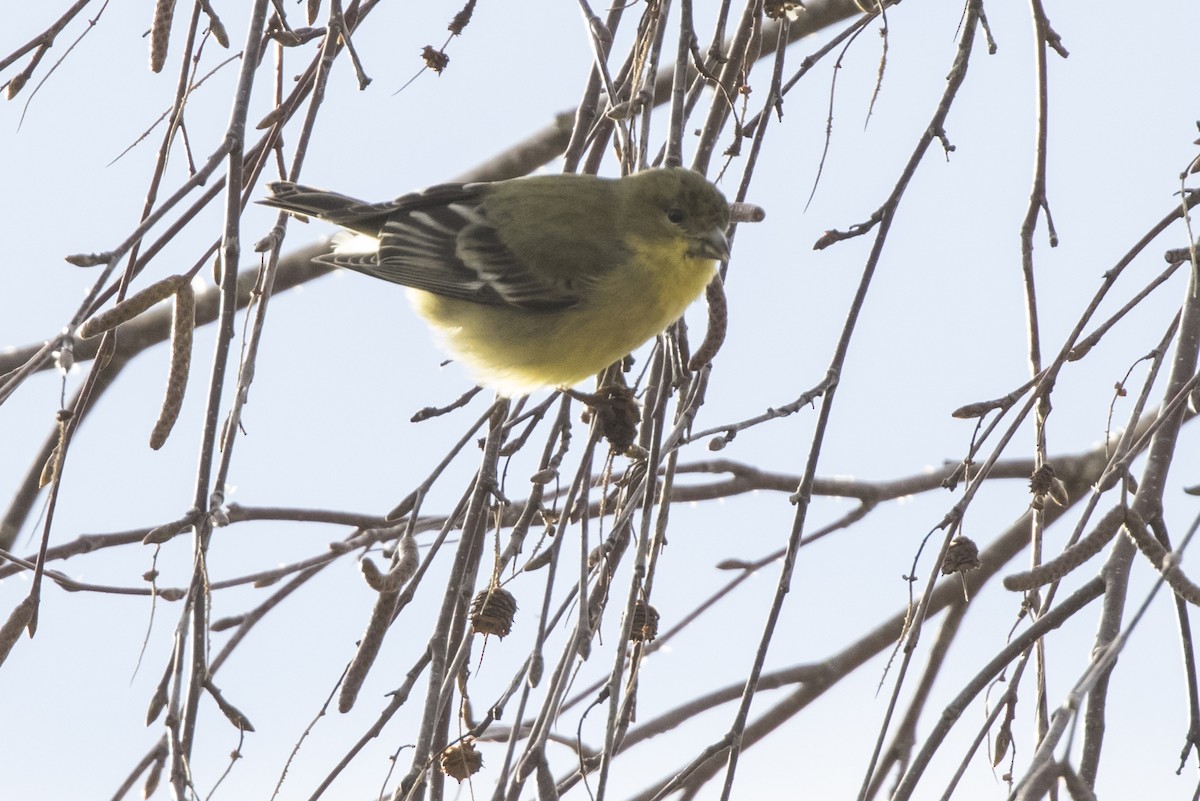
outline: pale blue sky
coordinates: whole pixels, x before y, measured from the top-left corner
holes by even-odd
[[[955,406],[1004,394],[1028,378],[1017,236],[1031,186],[1034,90],[1028,8],[989,4],[997,55],[979,47],[946,129],[954,154],[930,151],[897,218],[843,374],[819,473],[871,480],[909,475],[963,456],[973,424],[949,418]],[[821,232],[862,222],[884,201],[940,97],[956,46],[958,7],[911,1],[891,10],[886,75],[868,127],[864,128],[881,47],[874,27],[851,48],[839,73],[833,139],[815,200],[805,208],[823,146],[831,64],[825,61],[787,97],[782,122],[773,121],[749,199],[767,209],[766,221],[739,229],[729,277],[730,327],[698,426],[706,428],[786,403],[821,380],[869,249],[870,235],[814,253]],[[381,512],[408,493],[485,404],[416,426],[407,420],[421,407],[450,402],[469,386],[463,372],[443,360],[397,287],[338,273],[274,299],[231,473],[231,502]],[[440,44],[455,4],[386,4],[355,42],[374,84],[359,93],[347,61],[339,61],[303,174],[305,182],[376,200],[449,179],[542,127],[577,101],[592,57],[575,4],[530,2],[527,13],[484,0],[441,77],[426,74],[398,95],[426,43]],[[1049,192],[1061,245],[1035,239],[1045,356],[1051,357],[1114,261],[1176,202],[1180,171],[1196,153],[1195,6],[1179,2],[1117,8],[1049,7],[1071,58],[1052,56]],[[21,114],[32,87],[0,108],[0,203],[8,247],[6,292],[0,293],[0,349],[42,341],[62,329],[95,277],[61,257],[113,248],[137,223],[160,132],[109,165],[168,106],[174,90],[174,62],[159,76],[147,70],[148,4],[113,4]],[[167,660],[179,606],[122,596],[70,594],[45,586],[37,639],[20,641],[1,670],[0,795],[32,801],[107,797],[162,732],[144,725],[144,708]],[[161,452],[145,446],[166,382],[166,347],[139,356],[79,431],[66,472],[52,542],[177,519],[190,505],[213,331],[197,334],[192,383],[179,425]],[[289,751],[348,661],[375,599],[351,559],[341,559],[266,620],[219,675],[218,685],[257,725],[222,792],[226,798],[268,798]],[[767,668],[822,660],[906,603],[906,573],[921,538],[959,498],[946,493],[889,505],[852,530],[804,551]],[[1171,605],[1162,596],[1115,673],[1100,797],[1192,798],[1196,762],[1174,775],[1188,720]],[[875,695],[884,663],[877,658],[743,759],[735,797],[854,798],[892,685]],[[673,534],[656,582],[656,606],[675,620],[729,577],[712,566],[729,555],[752,560],[784,545],[794,511],[784,494],[761,493],[672,511]],[[778,572],[768,567],[700,630],[683,636],[644,666],[640,718],[745,676]],[[1059,379],[1049,451],[1074,454],[1102,441],[1113,383],[1158,341],[1183,292],[1183,271],[1105,341],[1102,352]],[[353,714],[326,716],[292,767],[281,798],[306,798],[400,682],[424,640],[430,616],[411,615],[394,629]],[[217,579],[307,558],[346,531],[317,525],[259,523],[218,530],[209,564]],[[7,496],[52,425],[62,383],[48,372],[29,380],[0,410],[0,496]],[[1003,642],[1021,602],[993,582],[975,602],[921,728]],[[733,717],[728,705],[621,758],[613,789],[622,798],[716,738]],[[809,409],[744,434],[719,455],[794,474],[802,470],[816,413]],[[413,738],[413,717],[397,719],[343,775],[327,798],[371,798],[384,783],[388,754]],[[155,556],[147,546],[85,555],[54,566],[83,581],[136,587]],[[1090,608],[1051,640],[1050,706],[1053,710],[1085,664],[1098,613]],[[204,159],[225,128],[234,63],[195,96],[187,125],[198,159]],[[528,646],[518,635],[490,645],[472,682],[477,714],[506,683]],[[966,527],[983,545],[1029,501],[1022,481],[985,491]],[[205,705],[193,769],[205,793],[220,774],[237,736]],[[153,278],[188,269],[221,226],[215,206],[159,256]],[[1136,262],[1106,310],[1113,310],[1165,266],[1160,252],[1187,243],[1178,225]],[[44,27],[58,4],[20,4],[0,31],[0,57]],[[985,708],[976,702],[917,798],[936,798]],[[968,769],[959,798],[1003,799],[1007,792],[980,755]],[[1179,537],[1197,509],[1177,488],[1200,481],[1180,458],[1167,512]],[[179,538],[157,556],[163,584],[178,585],[190,572],[190,544]],[[428,511],[442,513],[466,484],[477,457],[469,452],[430,499]],[[275,213],[256,208],[244,215],[243,267],[257,261],[251,245],[274,225]],[[262,600],[262,589],[218,592],[213,617],[239,613]],[[1031,687],[1021,699],[1018,766],[1029,757]],[[28,592],[25,576],[0,581],[0,614]],[[848,502],[816,501],[810,529],[846,512]],[[615,629],[577,684],[609,669]],[[329,227],[290,225],[289,249],[329,232]],[[541,577],[515,582],[531,620]],[[239,10],[219,9],[237,49],[244,23]],[[1140,602],[1153,577],[1138,560],[1131,603]],[[766,95],[769,65],[757,66],[751,108]],[[790,49],[789,72],[820,43],[800,42]],[[41,529],[30,523],[15,550],[32,553]],[[176,153],[165,186],[173,192],[187,163]],[[55,61],[80,30],[77,21],[47,58]],[[1046,551],[1057,553],[1069,530],[1052,528]],[[262,80],[252,121],[271,108]],[[493,791],[486,767],[473,791],[481,799]],[[1196,453],[1197,432],[1186,430],[1179,453]],[[743,164],[735,161],[723,187],[732,195]],[[1029,430],[1009,456],[1032,455]],[[681,461],[712,456],[697,442]],[[589,743],[599,743],[597,712],[591,713]],[[1099,559],[1075,577],[1072,587],[1093,576]],[[688,313],[697,331],[705,319],[699,304]],[[210,43],[206,65],[228,56]],[[574,736],[575,710],[558,733]],[[716,4],[697,2],[705,19]]]

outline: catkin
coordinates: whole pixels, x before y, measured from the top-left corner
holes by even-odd
[[[711,363],[725,340],[728,318],[728,309],[722,281],[719,276],[715,276],[706,289],[706,297],[709,312],[707,332],[704,339],[689,361],[688,368],[694,372]]]
[[[189,282],[184,275],[172,275],[157,282],[128,298],[116,304],[113,308],[92,317],[79,328],[78,333],[81,338],[87,339],[103,333],[137,316],[159,302],[177,293],[182,286]]]
[[[166,391],[159,417],[151,433],[150,446],[157,451],[166,441],[178,417],[186,390],[190,366],[195,318],[195,295],[190,283],[183,283],[176,292],[171,337],[172,351]]]
[[[154,11],[150,32],[150,67],[152,72],[159,73],[163,68],[166,61],[175,5],[175,0],[157,0]]]

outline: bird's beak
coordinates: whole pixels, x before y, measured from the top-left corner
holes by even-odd
[[[730,256],[729,243],[722,228],[714,227],[692,240],[689,250],[690,255],[698,257],[727,261]]]

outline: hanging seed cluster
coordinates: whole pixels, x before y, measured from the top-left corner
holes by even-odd
[[[1058,478],[1051,464],[1045,463],[1031,475],[1030,484],[1030,491],[1034,498],[1034,507],[1040,509],[1044,508],[1047,500],[1052,501],[1059,505],[1066,505],[1069,501],[1068,493],[1064,482]]]
[[[978,557],[978,547],[970,538],[959,536],[951,541],[941,567],[942,574],[961,573],[979,568],[981,563]]]
[[[603,400],[595,407],[600,431],[615,453],[623,453],[627,452],[637,435],[637,426],[640,419],[640,410],[631,390],[623,385],[617,384],[610,384],[597,391]]]
[[[635,642],[652,642],[658,634],[659,614],[655,608],[640,599],[635,606],[632,619],[632,624],[629,639]]]
[[[472,601],[470,613],[474,633],[493,634],[502,638],[510,633],[517,608],[514,595],[499,587],[479,592]]]
[[[777,20],[804,8],[803,3],[798,0],[768,0],[764,4],[763,10],[765,15],[770,19]]]
[[[456,779],[460,782],[479,772],[484,760],[471,741],[464,741],[446,748],[440,753],[439,766],[442,773]]]

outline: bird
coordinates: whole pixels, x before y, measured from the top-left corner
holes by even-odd
[[[540,175],[493,182],[443,184],[380,203],[367,203],[348,196],[284,181],[270,183],[262,205],[336,224],[357,236],[336,235],[333,252],[317,257],[318,263],[346,268],[407,287],[411,306],[438,334],[443,347],[466,366],[474,381],[510,398],[546,388],[571,388],[621,359],[675,322],[711,281],[720,262],[729,260],[729,206],[719,189],[694,170],[670,167],[644,170],[615,179],[579,174]]]

